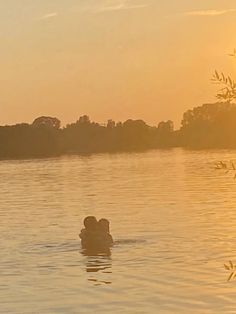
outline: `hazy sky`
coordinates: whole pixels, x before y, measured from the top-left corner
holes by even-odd
[[[171,119],[178,123],[186,109],[207,102],[213,101],[216,87],[211,85],[210,78],[215,68],[235,75],[236,62],[227,56],[236,46],[236,0],[126,0],[0,0],[0,124],[8,124],[25,121],[30,122],[36,117],[42,115],[56,116],[65,123],[75,121],[81,114],[87,114],[94,120],[102,122],[112,117],[116,121],[131,118],[141,118],[151,124],[156,124],[161,120]]]

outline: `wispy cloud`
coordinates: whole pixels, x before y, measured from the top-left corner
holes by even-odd
[[[236,9],[226,9],[224,10],[204,10],[192,11],[186,12],[182,15],[187,16],[217,16],[224,15],[229,13],[236,12]]]
[[[128,2],[124,1],[124,2],[117,4],[118,5],[105,6],[98,8],[97,11],[98,12],[114,11],[127,10],[139,9],[144,8],[148,6],[148,4],[129,4]]]
[[[81,12],[94,13],[119,12],[127,10],[133,10],[145,8],[150,6],[151,5],[150,0],[99,0],[101,1],[96,0],[96,2],[94,1],[85,1],[83,5],[77,5],[73,7],[73,12]]]
[[[44,15],[39,18],[39,20],[45,20],[53,18],[59,15],[58,14],[57,12],[51,12],[53,13],[49,13]]]

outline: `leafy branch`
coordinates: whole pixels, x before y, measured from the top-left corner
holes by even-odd
[[[236,82],[229,76],[224,75],[224,73],[220,73],[217,71],[216,70],[211,80],[212,80],[213,83],[223,86],[222,87],[219,91],[216,96],[220,101],[228,102],[229,103],[236,99]],[[229,54],[230,57],[232,57],[236,58],[236,49],[234,49],[233,53]]]
[[[231,54],[228,54],[228,56],[236,58],[236,47]]]
[[[212,79],[213,82],[222,86],[223,86],[219,91],[216,96],[217,98],[218,99],[222,101],[229,102],[229,103],[236,99],[236,82],[229,76],[225,76],[224,73],[218,73],[216,70],[215,72]]]
[[[226,264],[224,264],[224,268],[229,271],[230,271],[230,274],[227,281],[229,281],[235,278],[236,276],[236,265],[234,265],[232,261],[231,262],[230,260],[228,265]]]
[[[233,172],[234,174],[234,179],[236,179],[236,166],[233,161],[228,162],[228,163],[221,161],[220,161],[215,164],[215,169],[218,170],[224,170],[226,174],[230,172]]]

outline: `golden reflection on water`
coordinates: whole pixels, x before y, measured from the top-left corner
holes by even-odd
[[[94,283],[94,285],[108,284],[112,284],[112,282],[108,280],[103,280],[98,278],[100,277],[95,277],[95,273],[100,272],[104,274],[112,274],[112,265],[111,250],[109,249],[105,252],[97,252],[85,250],[81,250],[81,254],[86,257],[85,264],[86,268],[86,272],[91,276],[88,277],[88,281]]]
[[[79,308],[81,313],[97,312],[102,313],[233,313],[236,307],[235,294],[236,281],[227,282],[228,273],[223,265],[229,262],[236,263],[236,210],[236,183],[231,174],[214,170],[214,164],[220,160],[235,160],[236,151],[185,151],[181,149],[174,149],[136,154],[108,154],[85,157],[74,156],[51,159],[0,162],[0,232],[1,236],[0,249],[1,253],[0,270],[0,308],[2,313],[77,313]],[[105,217],[111,220],[111,231],[116,242],[111,252],[91,252],[81,251],[78,234],[84,217],[91,214],[99,218]]]

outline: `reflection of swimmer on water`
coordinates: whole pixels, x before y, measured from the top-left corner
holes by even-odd
[[[113,243],[113,239],[110,233],[109,226],[109,222],[108,220],[103,218],[98,221],[97,220],[94,216],[89,216],[84,219],[84,224],[85,228],[81,230],[81,231],[80,235],[82,248],[88,249],[89,248],[99,249],[111,247]]]

